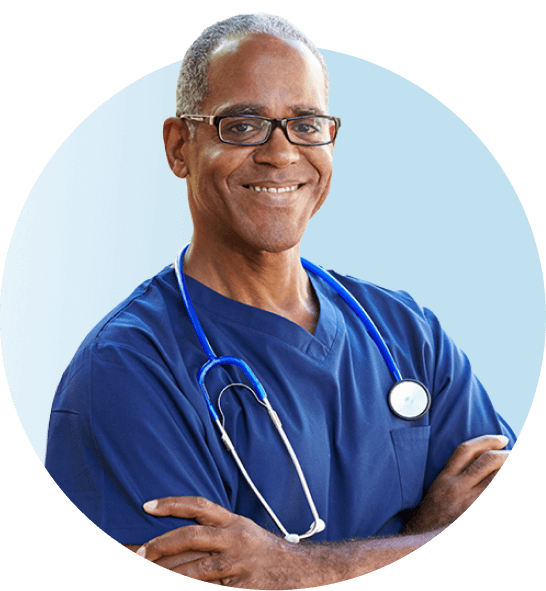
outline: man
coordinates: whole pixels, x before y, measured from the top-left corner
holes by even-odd
[[[88,335],[65,374],[53,403],[46,466],[63,490],[89,518],[115,539],[166,568],[202,580],[249,588],[301,588],[341,581],[381,567],[421,546],[462,513],[485,488],[501,466],[516,438],[494,410],[465,357],[442,331],[436,318],[403,293],[395,293],[349,277],[337,277],[367,309],[404,376],[423,382],[433,396],[430,412],[411,422],[391,413],[385,397],[393,380],[377,347],[355,315],[327,284],[302,267],[298,248],[307,223],[325,201],[330,186],[337,122],[328,116],[326,71],[320,52],[299,32],[281,19],[261,15],[229,19],[206,30],[188,52],[178,81],[177,116],[164,122],[164,138],[168,162],[174,174],[186,181],[195,234],[182,262],[189,293],[210,346],[221,355],[237,355],[250,365],[265,387],[296,453],[325,529],[298,545],[277,536],[277,528],[219,439],[196,380],[207,357],[186,312],[171,266],[141,286]],[[217,410],[221,390],[227,430],[260,493],[290,532],[305,533],[313,519],[295,469],[267,416],[243,386],[224,390],[225,385],[248,381],[234,368],[219,367],[208,375],[206,385]]]

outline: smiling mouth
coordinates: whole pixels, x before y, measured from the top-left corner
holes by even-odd
[[[303,186],[302,184],[298,184],[289,186],[281,187],[271,187],[255,185],[244,185],[245,188],[258,192],[263,192],[274,193],[276,194],[281,193],[292,192],[297,190]]]

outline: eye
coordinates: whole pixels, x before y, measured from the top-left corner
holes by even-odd
[[[314,145],[326,144],[331,142],[335,134],[335,124],[332,120],[325,116],[311,116],[292,119],[289,121],[287,127],[291,141],[298,144],[303,145],[309,144]]]
[[[318,122],[316,119],[307,119],[301,120],[294,121],[294,125],[292,126],[292,130],[296,133],[301,134],[320,133],[322,127],[319,120]]]
[[[253,125],[247,121],[243,121],[228,126],[227,130],[229,133],[240,134],[248,133],[254,129]]]
[[[267,122],[259,118],[229,117],[222,120],[220,126],[221,137],[225,140],[231,142],[237,142],[260,141],[267,131]]]

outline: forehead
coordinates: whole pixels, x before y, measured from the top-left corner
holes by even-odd
[[[295,41],[289,41],[266,34],[253,34],[243,37],[226,41],[215,51],[209,65],[208,80],[209,91],[202,107],[216,108],[215,115],[223,108],[233,104],[262,105],[265,109],[287,107],[299,105],[326,112],[327,104],[326,78],[320,62],[305,44]]]

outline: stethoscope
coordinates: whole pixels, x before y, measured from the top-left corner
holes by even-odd
[[[212,419],[219,429],[222,441],[233,457],[243,476],[287,541],[296,543],[324,530],[326,525],[319,516],[304,475],[295,453],[287,437],[277,414],[273,409],[261,384],[249,366],[240,358],[229,356],[216,356],[201,326],[190,298],[183,272],[183,259],[189,244],[177,254],[174,267],[181,295],[194,331],[208,359],[198,372],[197,380]],[[300,535],[289,533],[257,488],[245,468],[225,428],[225,420],[220,403],[222,394],[228,389],[236,386],[245,388],[251,391],[256,399],[267,411],[284,444],[296,470],[314,520],[308,531]],[[340,295],[364,324],[367,331],[378,348],[395,382],[387,394],[387,402],[392,414],[401,419],[411,421],[421,418],[428,412],[431,402],[431,397],[426,387],[416,380],[402,378],[401,374],[390,352],[377,328],[364,309],[349,291],[327,271],[301,257],[302,266],[321,278]],[[205,379],[209,371],[217,366],[233,365],[241,369],[253,387],[240,383],[233,383],[226,386],[220,393],[218,400],[218,407],[221,418],[213,406],[205,384]]]

